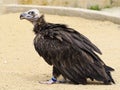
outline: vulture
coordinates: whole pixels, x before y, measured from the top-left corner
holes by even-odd
[[[75,84],[82,84],[84,85],[88,83],[87,80],[88,78],[93,81],[94,80],[98,81],[104,84],[115,84],[115,82],[112,77],[111,72],[112,71],[114,71],[115,70],[111,67],[106,65],[97,54],[102,54],[99,48],[88,39],[88,38],[77,31],[71,28],[64,24],[55,24],[46,22],[46,21],[44,18],[44,14],[40,13],[38,9],[31,9],[20,14],[20,20],[25,19],[31,22],[34,26],[33,30],[35,34],[34,43],[34,45],[35,49],[40,56],[50,65],[53,66],[52,77],[49,81],[44,82],[42,83],[48,84],[52,84],[57,82],[58,81],[57,78],[61,75],[66,79],[64,80],[68,80],[71,82]]]

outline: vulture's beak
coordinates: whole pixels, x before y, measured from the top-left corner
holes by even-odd
[[[20,13],[20,20],[25,19],[26,19],[27,14],[26,13],[22,13],[21,15]]]

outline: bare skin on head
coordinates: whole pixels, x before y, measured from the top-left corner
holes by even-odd
[[[39,10],[35,9],[32,9],[28,11],[21,14],[20,17],[21,21],[23,19],[25,19],[29,21],[34,25],[35,25],[37,21],[42,15],[43,14],[40,14]]]

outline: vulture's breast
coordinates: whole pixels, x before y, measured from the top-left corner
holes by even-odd
[[[65,42],[61,42],[61,41],[57,39],[44,36],[40,34],[39,34],[35,37],[34,42],[35,50],[37,51],[39,55],[43,57],[47,63],[51,65],[52,64],[55,62],[52,62],[57,60],[58,61],[62,59],[64,55],[64,58],[68,52],[70,49],[69,50],[70,46]]]

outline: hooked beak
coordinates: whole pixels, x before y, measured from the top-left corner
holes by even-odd
[[[24,13],[23,12],[20,16],[20,20],[25,19],[26,19],[25,16],[26,18],[26,14]]]

